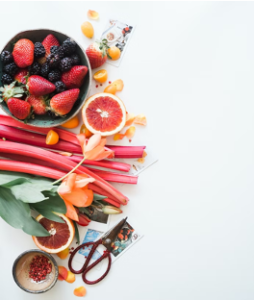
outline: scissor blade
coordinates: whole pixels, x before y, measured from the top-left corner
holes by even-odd
[[[127,219],[127,217],[123,219],[117,224],[107,232],[105,234],[102,238],[102,243],[110,252],[112,248],[111,244],[112,245],[115,240],[118,234],[122,228],[125,224]]]

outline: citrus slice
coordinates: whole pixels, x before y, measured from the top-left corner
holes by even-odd
[[[93,79],[100,83],[105,83],[107,81],[108,75],[106,70],[104,69],[102,69],[98,71],[94,74],[93,78],[95,78]]]
[[[50,233],[50,236],[44,237],[40,237],[32,236],[33,240],[38,248],[48,253],[58,253],[69,247],[74,237],[75,233],[73,222],[63,214],[54,212],[65,222],[63,223],[59,223],[48,219],[41,215],[37,216],[36,220]]]
[[[85,125],[88,130],[94,134],[99,133],[103,136],[107,136],[112,135],[119,132],[124,126],[126,122],[126,110],[124,105],[122,101],[116,96],[112,94],[106,93],[98,93],[88,98],[82,110],[82,114]]]

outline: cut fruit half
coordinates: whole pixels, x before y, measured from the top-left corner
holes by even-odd
[[[98,93],[88,98],[82,110],[82,114],[85,125],[88,130],[94,134],[99,133],[103,136],[108,136],[113,135],[118,132],[122,130],[126,122],[126,110],[124,105],[122,101],[116,96],[112,94],[106,93]]]
[[[75,229],[72,221],[63,214],[54,212],[57,215],[65,222],[63,223],[59,223],[48,219],[41,215],[37,216],[36,220],[50,233],[50,236],[44,237],[40,237],[32,236],[33,240],[38,248],[48,253],[58,253],[69,247],[74,237],[75,233]]]

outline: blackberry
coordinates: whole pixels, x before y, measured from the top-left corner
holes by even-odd
[[[61,72],[57,69],[50,71],[50,73],[48,75],[48,80],[52,82],[59,81],[61,78]]]
[[[47,62],[48,62],[50,68],[52,69],[56,68],[59,64],[61,60],[60,59],[59,55],[57,54],[49,54],[47,58]]]
[[[62,46],[58,47],[57,55],[58,54],[61,60],[62,59],[66,56],[65,55],[64,48]]]
[[[50,70],[48,63],[44,63],[41,67],[41,76],[44,76],[42,77],[47,78],[48,76],[48,74]]]
[[[13,76],[17,73],[18,69],[17,65],[13,62],[11,63],[10,63],[4,66],[4,71],[10,75]]]
[[[73,54],[75,52],[77,44],[76,43],[73,39],[69,38],[67,39],[63,42],[62,46],[64,50],[64,53],[67,55]]]
[[[51,54],[57,54],[57,53],[59,46],[58,46],[54,45],[56,46],[51,46],[50,51]]]
[[[43,43],[37,42],[34,45],[34,57],[37,58],[44,57],[46,53],[44,46],[41,44]]]
[[[11,84],[14,80],[12,76],[8,74],[6,74],[6,73],[2,75],[1,81],[3,85],[7,84],[7,85]]]
[[[66,90],[66,86],[62,81],[58,81],[54,83],[56,88],[55,91],[56,93],[60,93]]]
[[[73,54],[69,57],[72,59],[72,64],[73,66],[81,64],[80,63],[80,58],[78,54]]]
[[[28,67],[28,71],[30,75],[40,75],[41,73],[41,67],[39,63],[38,62],[34,62],[31,66]]]
[[[69,57],[65,57],[67,58],[63,58],[60,63],[59,67],[62,72],[65,72],[70,70],[72,66],[72,59]]]
[[[11,54],[10,52],[5,50],[5,52],[4,50],[1,54],[1,59],[3,63],[4,64],[8,64],[12,62],[13,60],[12,52]]]

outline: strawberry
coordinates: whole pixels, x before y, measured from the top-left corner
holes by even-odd
[[[19,68],[25,68],[31,65],[33,65],[32,64],[34,60],[34,45],[32,41],[28,39],[20,39],[14,46],[13,52],[12,53],[14,61]]]
[[[31,111],[31,105],[27,102],[23,100],[21,100],[17,98],[11,98],[7,100],[7,105],[10,111],[14,116],[15,117],[22,120],[26,119],[29,115]]]
[[[33,112],[38,115],[42,115],[46,114],[46,107],[47,107],[43,96],[38,96],[30,95],[26,100],[32,107],[33,108]]]
[[[63,116],[70,112],[74,104],[78,98],[80,90],[76,88],[77,89],[71,89],[58,94],[53,97],[50,102],[51,110],[57,115]]]
[[[58,41],[54,35],[53,34],[49,34],[49,36],[48,34],[44,40],[43,40],[42,44],[44,47],[46,51],[46,56],[45,54],[46,58],[50,53],[50,50],[51,46],[60,46],[59,42]]]
[[[26,69],[20,69],[16,75],[14,77],[15,80],[20,83],[25,84],[26,84],[26,80],[25,76],[27,76],[28,72],[28,70]]]
[[[52,93],[55,89],[55,85],[49,81],[42,77],[37,75],[34,75],[30,76],[27,82],[27,87],[29,91],[29,93],[35,96],[41,96]]]
[[[74,66],[68,71],[62,74],[61,79],[61,81],[65,84],[68,89],[73,88],[79,88],[82,84],[84,78],[87,73],[88,69],[86,66]]]
[[[89,59],[91,66],[92,69],[97,68],[101,66],[106,62],[108,54],[107,53],[107,49],[109,49],[109,46],[107,45],[107,41],[108,40],[104,39],[100,42],[101,43],[95,42],[88,46],[87,50],[86,48],[86,53]]]

